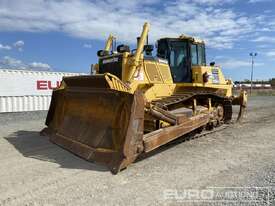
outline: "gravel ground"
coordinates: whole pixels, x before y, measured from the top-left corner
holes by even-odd
[[[269,205],[275,205],[274,197],[275,184],[275,97],[253,97],[250,101],[247,116],[243,124],[237,124],[231,125],[226,129],[203,137],[162,148],[149,157],[135,163],[117,175],[113,175],[103,167],[85,161],[49,142],[47,138],[39,136],[39,132],[44,126],[45,112],[40,112],[13,114],[0,114],[0,205],[133,205]],[[253,194],[248,192],[254,192],[253,196],[245,202],[241,194]],[[214,201],[208,200],[214,196]],[[234,198],[228,194],[235,195]],[[256,201],[251,201],[253,197]]]

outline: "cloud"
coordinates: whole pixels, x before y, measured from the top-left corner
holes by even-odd
[[[275,57],[275,50],[273,50],[266,52],[265,55],[269,57]]]
[[[25,45],[24,41],[20,40],[18,41],[14,43],[13,42],[13,47],[17,49],[19,50],[17,51],[23,51],[24,43]],[[0,50],[11,50],[12,48],[12,46],[8,45],[6,45],[0,44]],[[1,12],[1,8],[0,10]]]
[[[15,48],[16,47],[23,47],[24,45],[24,41],[20,40],[14,43]]]
[[[266,2],[270,2],[273,0],[249,0],[248,3],[259,3]]]
[[[0,68],[3,69],[13,69],[26,70],[30,70],[47,71],[52,70],[51,66],[45,63],[37,62],[28,63],[24,63],[24,62],[15,58],[8,56],[6,56],[1,59],[0,60]]]
[[[0,58],[0,68],[15,69],[26,69],[26,65],[20,60],[18,60],[14,58],[8,56],[4,56],[1,60]]]
[[[256,38],[250,41],[254,42],[264,42],[275,43],[275,37],[267,36],[261,36]]]
[[[7,45],[4,45],[0,44],[0,50],[11,50],[12,49],[11,46]]]
[[[23,51],[23,48],[25,44],[24,41],[20,40],[16,42],[13,44],[14,47],[18,49],[18,51]]]
[[[249,59],[245,60],[235,59],[228,58],[230,59],[225,59],[220,61],[219,63],[218,61],[218,65],[220,65],[225,68],[230,69],[235,69],[251,67],[251,60]],[[258,66],[262,66],[265,64],[261,62],[257,62],[253,65]]]
[[[253,41],[251,42],[264,43],[275,43],[275,37],[265,36],[261,36],[256,38],[250,41]]]
[[[85,48],[89,48],[88,49],[92,48],[92,44],[88,43],[86,43],[82,46]]]
[[[262,49],[266,49],[272,47],[272,45],[266,44],[259,44],[258,43],[257,48]]]
[[[47,1],[41,0],[29,0],[27,5],[24,1],[14,0],[4,0],[0,2],[0,27],[2,31],[50,32],[52,31],[63,32],[75,37],[89,39],[105,40],[111,32],[121,40],[134,44],[144,22],[147,21],[151,23],[150,40],[153,41],[161,37],[166,36],[176,37],[183,33],[200,37],[206,39],[210,47],[219,48],[230,48],[243,36],[253,32],[258,26],[256,20],[223,7],[225,3],[229,4],[235,1],[223,0],[177,0],[173,1],[147,0],[140,1],[136,0],[127,1],[125,0],[113,0],[91,1],[87,0],[69,1],[51,0]]]
[[[237,0],[193,0],[193,2],[201,4],[215,5],[227,3],[232,3],[236,1]],[[191,0],[190,2],[192,2]]]
[[[29,64],[29,67],[33,70],[51,70],[51,66],[49,64],[38,62],[33,62]]]

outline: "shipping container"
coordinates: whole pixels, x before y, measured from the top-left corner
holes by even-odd
[[[85,75],[82,73],[71,73],[59,72],[41,71],[19,70],[0,69],[0,113],[7,112],[18,112],[29,111],[48,110],[50,104],[51,98],[52,90],[60,85],[63,76],[72,76]]]

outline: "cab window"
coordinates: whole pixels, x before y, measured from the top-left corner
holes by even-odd
[[[201,65],[205,65],[205,58],[204,49],[203,45],[197,45],[198,51],[198,64]]]
[[[165,41],[158,41],[157,54],[158,57],[167,59],[167,53],[168,49]]]
[[[192,61],[192,65],[204,65],[206,64],[205,55],[205,49],[203,44],[191,44],[191,51]]]
[[[191,47],[191,51],[192,61],[192,65],[198,65],[198,58],[197,45],[192,44]]]

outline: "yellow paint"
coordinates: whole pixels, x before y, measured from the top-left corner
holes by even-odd
[[[104,50],[106,51],[110,51],[110,50],[112,46],[113,40],[116,38],[110,34],[106,42]]]
[[[229,97],[232,96],[232,82],[225,79],[220,67],[212,66],[192,66],[192,76],[193,80],[192,83],[173,83],[173,81],[169,66],[169,65],[160,61],[156,60],[150,60],[144,59],[143,50],[145,43],[149,30],[149,23],[144,23],[143,30],[139,42],[137,46],[137,51],[133,54],[126,52],[123,53],[122,68],[122,82],[130,87],[129,93],[134,93],[138,89],[143,90],[146,100],[150,101],[175,94],[175,93],[193,90],[202,90],[214,92],[219,92],[219,94]],[[206,72],[209,76],[209,81],[204,84],[203,76]],[[106,44],[110,44],[111,40],[115,37],[110,36]],[[216,73],[216,77],[220,80],[217,82],[214,81],[214,73]],[[120,90],[118,85],[115,89]],[[113,54],[114,57],[119,54]],[[183,36],[179,37],[183,39]]]

